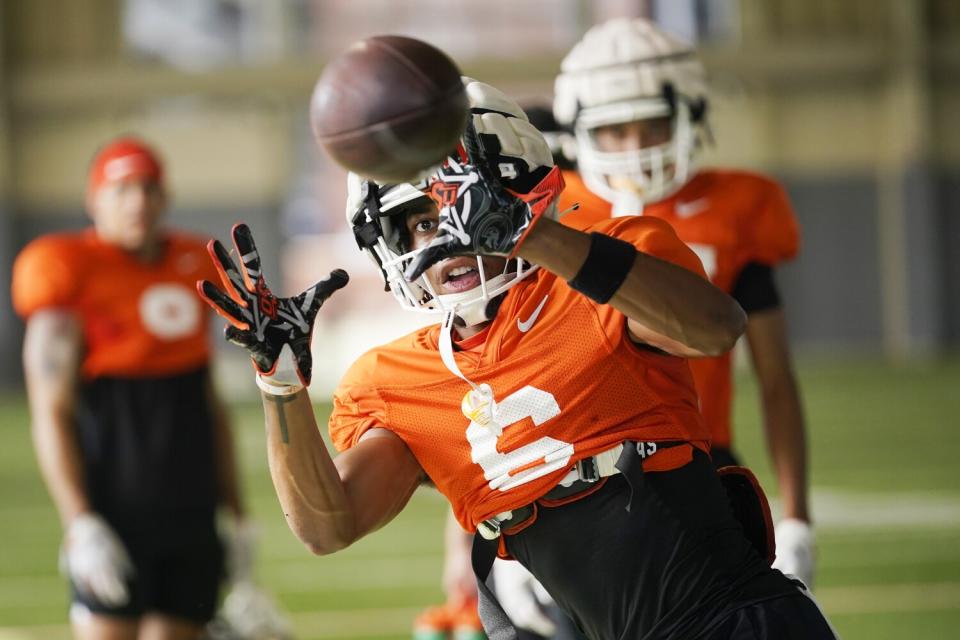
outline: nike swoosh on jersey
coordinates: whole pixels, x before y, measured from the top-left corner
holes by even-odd
[[[522,319],[517,318],[517,324],[518,328],[522,333],[526,333],[532,328],[549,297],[550,296],[546,295],[525,322],[520,320]]]
[[[698,214],[705,210],[709,207],[709,201],[706,197],[686,202],[676,202],[675,207],[675,211],[678,217],[683,218],[688,218]]]

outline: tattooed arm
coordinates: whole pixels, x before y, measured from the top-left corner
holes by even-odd
[[[84,469],[76,438],[74,416],[82,348],[82,336],[79,323],[75,316],[63,310],[43,310],[32,315],[27,323],[23,352],[26,385],[31,415],[31,430],[36,454],[42,475],[65,526],[76,516],[91,509],[84,488]]]
[[[307,391],[302,390],[293,395],[281,396],[262,393],[265,414],[269,466],[275,488],[289,526],[301,541],[315,554],[328,554],[343,548],[389,522],[401,511],[424,476],[418,462],[400,438],[388,430],[377,428],[367,431],[356,445],[333,460],[320,434]]]
[[[198,283],[199,294],[230,323],[225,332],[228,340],[246,349],[254,362],[264,405],[269,463],[272,479],[290,528],[315,554],[335,552],[388,522],[403,508],[423,475],[415,458],[399,437],[384,429],[372,429],[353,447],[333,461],[320,434],[305,387],[310,383],[312,368],[311,338],[314,319],[325,299],[348,282],[348,274],[340,269],[296,296],[277,299],[266,284],[261,269],[260,256],[248,227],[240,223],[231,230],[239,264],[219,241],[211,241],[208,248],[221,279],[222,289],[207,280]]]

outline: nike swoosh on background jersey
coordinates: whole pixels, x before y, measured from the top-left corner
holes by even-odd
[[[517,318],[517,324],[518,328],[522,333],[526,333],[532,328],[550,295],[546,295],[525,322]]]
[[[678,217],[683,218],[688,218],[698,214],[705,210],[709,207],[709,200],[706,198],[701,198],[687,202],[677,202],[675,205],[675,211]]]

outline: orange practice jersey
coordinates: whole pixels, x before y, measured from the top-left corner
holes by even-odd
[[[24,319],[42,309],[60,308],[73,312],[81,320],[84,340],[82,375],[86,380],[104,376],[132,378],[173,375],[196,369],[209,360],[208,316],[194,286],[198,279],[219,280],[202,240],[181,234],[168,234],[163,258],[156,263],[144,264],[119,248],[101,241],[91,228],[82,232],[47,235],[32,241],[18,256],[13,269],[12,296],[15,309]]]
[[[693,380],[686,360],[636,347],[627,334],[625,316],[611,306],[598,304],[572,289],[562,280],[543,268],[509,291],[481,344],[454,353],[459,368],[472,382],[490,384],[497,404],[495,425],[481,425],[465,417],[460,404],[471,387],[444,367],[438,348],[439,325],[425,328],[364,354],[348,371],[335,394],[329,426],[333,442],[340,451],[351,448],[365,431],[378,426],[392,430],[404,440],[434,484],[450,501],[459,523],[468,530],[491,516],[529,503],[554,487],[575,462],[628,440],[649,441],[684,440],[706,449],[709,436],[699,414]],[[642,250],[703,275],[698,259],[664,222],[646,217],[599,221],[592,228],[629,241]],[[669,448],[661,455],[665,466],[647,465],[648,470],[676,468],[690,459],[669,461]],[[656,463],[659,452],[648,461]]]
[[[777,183],[759,175],[738,171],[705,170],[698,173],[672,197],[644,207],[643,215],[665,219],[700,258],[707,274],[713,284],[727,293],[731,292],[742,269],[751,262],[772,266],[793,258],[799,250],[799,229],[785,192]],[[731,353],[716,357],[690,360],[700,399],[702,413],[712,433],[714,446],[731,446],[732,361]],[[577,173],[565,172],[566,189],[561,195],[560,211],[566,210],[579,201],[581,208],[562,217],[560,222],[582,229],[611,214],[611,205],[588,189]]]

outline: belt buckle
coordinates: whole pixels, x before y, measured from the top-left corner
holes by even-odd
[[[496,540],[500,535],[500,525],[494,518],[489,520],[481,521],[477,526],[478,533],[486,540]]]
[[[511,520],[514,514],[513,511],[507,511],[498,514],[493,517],[478,523],[477,528],[479,534],[486,540],[493,540],[499,537],[501,533],[502,523]]]

